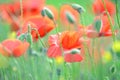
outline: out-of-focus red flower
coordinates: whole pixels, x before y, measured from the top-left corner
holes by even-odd
[[[81,39],[81,38],[80,34],[78,32],[74,31],[65,31],[65,32],[55,35],[51,35],[49,38],[48,42],[50,46],[48,49],[47,56],[51,58],[55,58],[60,56],[64,56],[65,61],[68,62],[78,62],[82,61],[83,58],[82,57],[80,53],[78,52],[77,54],[77,52],[73,54],[72,51],[74,49],[81,49],[82,47],[83,41],[85,40]]]
[[[5,4],[1,6],[0,5],[0,10],[1,14],[0,14],[4,20],[10,24],[12,29],[12,30],[16,31],[19,30],[21,22],[21,11],[20,2],[16,2],[18,1],[15,2],[11,4]],[[22,7],[23,15],[22,13],[23,17],[22,15],[23,18],[22,18],[24,22],[24,19],[29,18],[27,17],[34,16],[40,14],[40,12],[42,9],[44,5],[45,1],[46,0],[24,0],[22,3]]]
[[[31,15],[34,16],[32,15],[36,15],[40,14],[40,12],[42,9],[45,3],[45,0],[27,0],[23,1],[23,11],[24,17],[27,17]]]
[[[10,56],[19,57],[23,54],[25,53],[29,46],[29,43],[27,42],[21,42],[20,40],[14,39],[15,40],[11,39],[8,39],[4,41],[0,44],[0,53],[4,55],[5,56]]]
[[[60,17],[62,22],[66,24],[68,24],[69,23],[66,16],[66,11],[70,12],[76,20],[77,21],[79,21],[79,13],[75,10],[69,5],[63,5],[60,10]]]
[[[92,26],[94,25],[87,26],[89,27],[86,29],[86,34],[89,38],[100,37],[107,36],[105,37],[110,36],[112,36],[112,31],[110,25],[111,27],[110,22],[107,16],[108,15],[104,15],[100,17],[96,17],[96,19],[101,19],[102,21],[102,25],[100,29],[100,32],[98,32],[94,29],[96,28]],[[112,22],[113,23],[114,23],[113,18],[111,16]],[[113,32],[116,33],[116,32],[117,31]]]
[[[25,20],[25,21],[22,28],[22,33],[26,33],[28,30],[28,24],[32,25],[31,26],[32,31],[31,32],[33,39],[38,39],[39,35],[41,36],[39,37],[43,37],[49,32],[53,29],[54,29],[55,25],[54,22],[47,17],[43,17],[39,15],[40,16],[33,16]],[[36,30],[35,31],[35,29],[36,29]]]
[[[104,12],[105,10],[104,5],[102,1],[103,0],[95,0],[93,4],[93,10],[95,14],[100,14]],[[105,2],[105,3],[107,10],[108,11],[110,15],[114,15],[115,13],[115,5],[109,0],[104,0]]]

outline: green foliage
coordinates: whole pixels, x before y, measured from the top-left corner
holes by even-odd
[[[10,27],[7,23],[1,22],[0,23],[0,41],[1,41],[5,40],[8,36],[8,35],[10,32]]]

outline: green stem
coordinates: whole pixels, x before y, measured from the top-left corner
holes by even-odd
[[[116,6],[116,12],[117,22],[120,29],[120,22],[118,12],[119,14],[118,7],[118,2],[119,1],[115,0]]]
[[[41,43],[43,47],[47,47],[46,43],[45,45],[41,38],[38,31],[34,28],[31,29],[34,30],[35,30],[38,35],[38,38]]]
[[[107,9],[106,4],[104,0],[102,0],[102,2],[104,6],[108,19],[109,20],[112,33],[113,42],[114,40],[115,42],[115,36],[114,32],[113,25],[110,14],[109,13]]]
[[[21,23],[20,28],[20,34],[22,32],[23,20],[22,22],[23,18],[23,3],[22,2],[24,1],[20,0],[20,6],[21,16],[20,25]]]
[[[57,35],[58,33],[57,25],[55,19],[53,19],[54,24],[56,29],[55,28]]]

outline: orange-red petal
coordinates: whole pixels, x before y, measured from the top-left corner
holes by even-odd
[[[29,47],[29,43],[28,42],[24,42],[18,46],[15,48],[14,48],[13,52],[13,56],[16,57],[18,57],[25,53],[26,51]]]
[[[64,55],[66,56],[64,57],[65,61],[70,63],[75,62],[81,62],[83,59],[81,55],[79,54],[71,54],[69,53]]]
[[[58,45],[54,45],[54,44],[50,46],[47,52],[47,56],[51,58],[55,58],[61,56],[62,56],[62,52],[60,46]]]

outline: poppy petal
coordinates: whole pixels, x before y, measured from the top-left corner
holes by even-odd
[[[27,42],[25,42],[23,43],[17,47],[13,50],[13,56],[18,57],[22,55],[24,53],[25,53],[29,46],[29,43]]]
[[[56,45],[51,45],[48,50],[47,52],[47,56],[51,58],[55,58],[61,56],[62,56],[62,52],[60,46]]]
[[[71,62],[69,63],[76,62],[81,62],[83,59],[81,55],[79,54],[72,54],[68,53],[67,55],[66,53],[64,58],[66,62]]]

